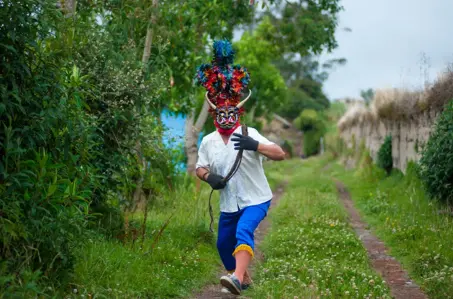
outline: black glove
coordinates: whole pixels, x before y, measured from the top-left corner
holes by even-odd
[[[223,177],[219,175],[213,173],[209,173],[207,177],[206,182],[215,190],[223,189],[226,185],[227,184],[223,181]]]
[[[234,149],[236,150],[240,150],[240,149],[257,151],[259,143],[259,142],[255,140],[249,136],[245,136],[238,133],[233,133],[233,135],[238,137],[232,138],[231,137],[231,141],[235,141],[234,145]]]

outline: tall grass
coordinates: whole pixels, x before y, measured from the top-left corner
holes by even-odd
[[[146,232],[143,241],[139,232],[135,241],[129,241],[125,245],[118,241],[110,241],[100,238],[89,239],[86,245],[78,251],[78,262],[76,266],[76,276],[72,292],[81,295],[94,295],[98,298],[130,298],[135,297],[154,298],[165,298],[186,296],[212,279],[215,271],[220,264],[215,247],[215,235],[209,232],[208,198],[210,189],[206,185],[201,185],[201,192],[197,194],[195,184],[189,179],[184,183],[176,186],[176,190],[165,194],[150,204],[146,220]],[[130,230],[139,229],[145,215],[139,211],[130,217]],[[216,191],[213,196],[213,207],[218,215],[218,195]]]
[[[437,80],[433,85],[422,90],[413,90],[393,88],[389,89],[377,89],[374,98],[369,109],[362,105],[352,105],[338,122],[338,128],[342,131],[352,126],[366,122],[389,119],[392,120],[401,120],[415,117],[428,110],[439,111],[443,110],[444,106],[453,98],[453,66],[448,66],[446,70],[439,75]]]
[[[209,282],[217,282],[216,272],[221,265],[215,245],[216,234],[209,231],[210,218],[208,208],[208,202],[210,189],[208,185],[202,182],[200,192],[198,192],[194,178],[186,176],[183,182],[175,184],[175,191],[165,193],[160,197],[151,200],[148,209],[145,234],[143,240],[140,229],[144,219],[144,211],[138,211],[129,216],[129,237],[126,244],[116,241],[109,241],[103,238],[93,236],[86,245],[78,250],[75,274],[75,280],[69,293],[74,297],[94,295],[98,298],[161,298],[186,297],[198,291]],[[267,176],[270,186],[274,189],[287,177],[283,169],[285,163],[265,162]],[[216,233],[219,210],[219,193],[214,191],[212,201],[215,222],[212,227]]]

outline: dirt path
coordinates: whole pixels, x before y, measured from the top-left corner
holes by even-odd
[[[335,181],[339,195],[349,215],[350,223],[367,251],[370,260],[373,267],[383,278],[391,290],[391,295],[397,299],[425,299],[427,297],[414,282],[411,281],[406,271],[403,269],[401,264],[395,259],[387,254],[387,250],[383,242],[376,237],[371,231],[366,228],[367,224],[361,220],[359,213],[354,206],[349,193],[344,184],[338,181]]]
[[[191,298],[202,299],[219,299],[242,298],[247,298],[242,296],[236,296],[232,294],[226,294],[221,292],[221,287],[220,283],[207,285],[203,288],[200,293],[196,294]],[[264,259],[264,254],[259,250],[257,246],[264,238],[270,227],[270,223],[267,216],[260,224],[255,232],[255,258],[250,268],[252,277],[253,280],[254,269],[256,265],[256,261],[260,261]],[[284,182],[275,189],[273,199],[271,203],[270,210],[276,205],[283,194],[285,186],[287,182]],[[225,272],[223,268],[219,268],[217,275],[220,280],[221,275],[225,275]]]

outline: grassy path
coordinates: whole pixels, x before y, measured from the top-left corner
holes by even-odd
[[[350,223],[359,238],[367,251],[370,260],[373,267],[385,280],[390,289],[392,296],[397,299],[403,299],[407,298],[414,299],[425,299],[427,298],[416,284],[411,281],[407,273],[396,259],[387,254],[387,249],[382,241],[380,240],[367,228],[368,224],[363,221],[354,205],[348,190],[346,188],[343,183],[336,181],[336,185],[342,202],[349,215]]]
[[[305,160],[294,160],[266,164],[266,173],[273,190],[282,182],[287,180],[286,191],[267,217],[271,224],[269,231],[258,247],[264,258],[255,260],[254,287],[244,292],[242,298],[391,298],[391,291],[387,284],[373,268],[373,263],[369,259],[370,249],[360,241],[372,231],[385,243],[389,254],[397,258],[415,281],[430,298],[453,298],[453,223],[451,216],[439,213],[441,207],[424,195],[417,181],[409,172],[406,177],[396,174],[384,179],[372,171],[365,176],[346,170],[337,163],[328,164],[328,157]],[[221,265],[215,246],[215,235],[208,232],[209,220],[206,202],[209,189],[204,187],[201,194],[196,193],[193,184],[182,184],[176,191],[153,202],[146,221],[147,229],[143,243],[138,239],[134,245],[93,238],[80,250],[73,287],[67,298],[191,298],[207,285],[218,285],[218,270]],[[351,192],[352,201],[362,217],[370,225],[350,223],[350,215],[338,198],[337,187],[331,177],[339,178]],[[130,224],[140,227],[144,216],[138,213]],[[386,257],[387,251],[377,250],[376,256]],[[359,233],[360,239],[354,230],[363,229],[366,235]],[[403,273],[399,282],[407,282]],[[214,204],[215,214],[218,215],[218,205]],[[256,239],[262,239],[263,234],[259,233]],[[385,278],[392,286],[392,280]],[[168,226],[162,226],[169,220]]]
[[[414,170],[413,165],[409,166],[404,177],[400,172],[394,172],[391,176],[386,177],[373,167],[359,171],[345,170],[340,164],[333,164],[328,173],[344,182],[350,192],[354,204],[371,229],[387,246],[390,254],[398,260],[429,298],[436,299],[444,299],[453,298],[453,219],[450,214],[446,213],[445,207],[427,196]]]
[[[322,168],[326,165],[326,160],[316,159],[298,161],[294,160],[281,163],[281,168],[272,170],[284,173],[287,167],[297,168],[297,172],[291,177],[285,194],[278,205],[270,215],[272,225],[271,230],[260,246],[265,255],[265,261],[259,264],[255,276],[255,285],[253,289],[245,292],[244,296],[252,298],[390,298],[389,291],[385,283],[370,265],[366,251],[348,223],[348,216],[342,205],[338,200],[336,188],[329,176],[323,174]]]

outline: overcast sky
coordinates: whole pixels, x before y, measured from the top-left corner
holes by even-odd
[[[349,96],[358,97],[360,89],[370,88],[403,87],[422,87],[425,79],[424,69],[428,70],[430,82],[434,80],[439,72],[443,71],[448,64],[453,62],[453,0],[432,0],[428,1],[414,0],[342,0],[344,11],[339,15],[340,19],[339,28],[346,27],[352,28],[352,32],[338,30],[336,35],[339,46],[332,54],[322,57],[343,57],[347,59],[348,63],[332,72],[328,80],[325,84],[325,91],[331,99]],[[421,62],[422,53],[425,53],[429,61],[428,66]]]
[[[333,53],[321,56],[321,61],[331,58],[338,58],[343,57],[348,60],[347,64],[332,71],[324,89],[331,100],[344,97],[359,97],[360,89],[396,87],[419,88],[423,85],[425,79],[424,70],[428,70],[428,80],[434,80],[439,72],[445,69],[448,63],[453,63],[453,0],[341,0],[344,10],[339,15],[339,26],[336,35],[339,46]],[[422,52],[427,56],[430,64],[422,63]],[[340,29],[345,27],[351,28],[352,33]],[[234,39],[239,37],[238,31]]]

